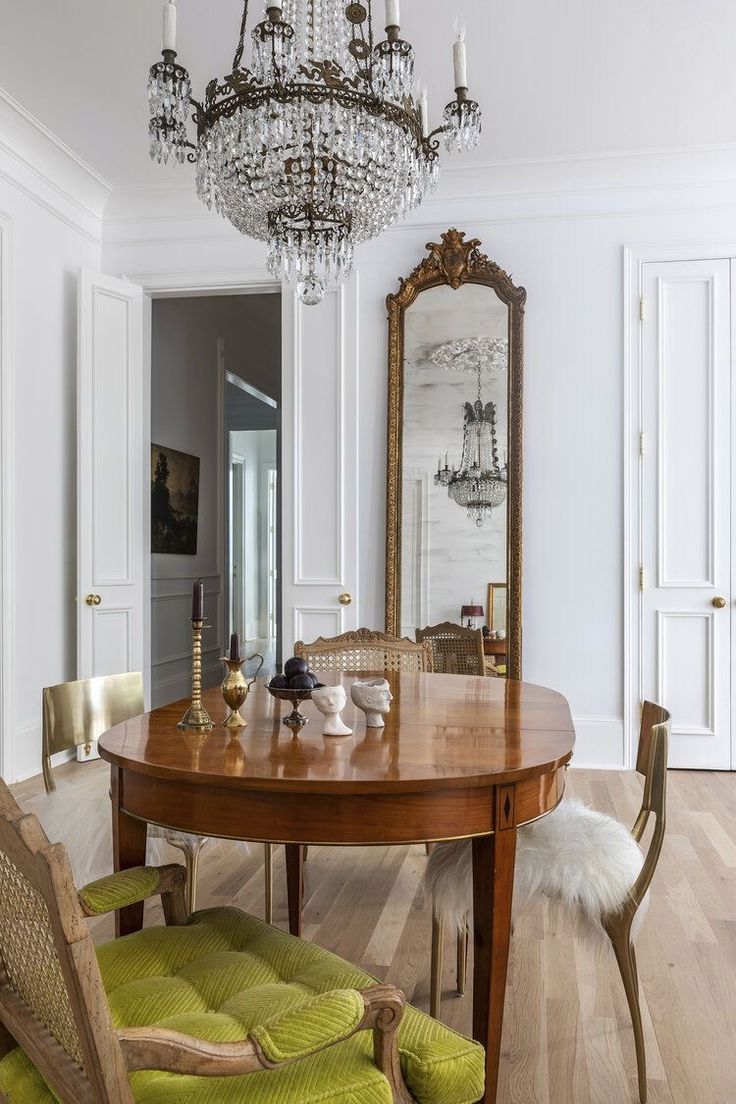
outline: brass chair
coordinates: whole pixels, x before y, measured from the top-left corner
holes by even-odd
[[[385,633],[362,628],[331,638],[319,638],[309,645],[299,640],[294,646],[294,655],[307,660],[312,671],[375,672],[399,671],[421,673],[432,670],[431,652],[428,645],[415,643],[408,638],[401,638]]]
[[[189,916],[184,898],[185,870],[177,865],[137,868],[108,876],[76,892],[64,846],[50,844],[35,815],[23,815],[4,783],[0,785],[0,1100],[55,1104],[153,1104],[163,1101],[298,1101],[302,1104],[336,1104],[347,1099],[411,1104],[419,1093],[425,1104],[462,1104],[483,1095],[484,1050],[406,1005],[403,994],[324,950],[290,936],[234,908],[215,908]],[[150,928],[95,948],[85,919],[160,895],[167,926]]]
[[[568,799],[550,814],[535,823],[519,829],[514,892],[522,908],[543,895],[561,899],[585,914],[594,927],[604,931],[611,942],[621,976],[633,1024],[640,1100],[644,1104],[647,1096],[646,1061],[639,997],[639,985],[634,943],[634,922],[650,888],[662,848],[666,824],[667,753],[671,715],[662,707],[647,701],[643,705],[636,769],[644,779],[641,809],[630,833],[617,821]],[[444,925],[451,922],[457,932],[457,984],[460,995],[464,991],[469,922],[472,904],[472,850],[468,839],[437,844],[428,864],[426,882],[432,904],[433,921],[430,1014],[439,1016]],[[649,845],[643,856],[639,846],[651,816],[655,821]]]
[[[430,646],[432,667],[433,671],[450,674],[485,676],[486,670],[482,633],[480,629],[467,628],[450,622],[445,622],[436,625],[416,630],[415,636],[418,643],[426,643]]]
[[[45,688],[43,692],[42,770],[47,792],[55,791],[56,787],[51,768],[50,757],[54,753],[74,747],[93,743],[108,729],[144,712],[144,691],[142,673],[135,672],[75,681]],[[159,838],[181,851],[184,857],[187,871],[187,890],[190,911],[195,907],[197,870],[200,851],[207,842],[207,838],[189,833],[168,830],[151,824],[148,831],[153,838]]]

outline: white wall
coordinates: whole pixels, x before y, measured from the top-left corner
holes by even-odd
[[[269,391],[280,352],[280,300],[276,295],[154,299],[152,317],[152,365],[151,436],[154,443],[200,457],[198,546],[196,556],[157,554],[152,556],[151,600],[152,664],[152,702],[155,706],[179,699],[187,694],[191,675],[190,613],[192,581],[201,576],[205,584],[205,610],[208,624],[203,643],[203,685],[216,685],[222,674],[221,658],[228,628],[225,613],[225,497],[224,478],[226,455],[223,365],[218,364],[218,339],[224,343],[224,368]]]
[[[3,245],[0,302],[7,302],[7,316],[0,310],[3,333],[3,456],[2,482],[4,554],[3,615],[8,633],[3,659],[2,714],[2,774],[7,781],[27,777],[41,771],[41,688],[76,677],[76,356],[77,279],[80,267],[100,269],[101,213],[107,190],[103,182],[55,141],[20,109],[0,96],[0,236]]]
[[[453,176],[454,194],[428,202],[413,220],[358,250],[360,281],[360,423],[359,428],[361,568],[359,622],[381,627],[384,617],[384,545],[386,393],[386,296],[425,254],[425,244],[453,224],[482,239],[484,250],[527,288],[524,441],[524,678],[554,687],[568,696],[578,728],[578,762],[617,765],[623,763],[623,325],[623,246],[636,243],[719,243],[736,239],[736,176],[732,156],[708,152],[499,166],[468,178],[464,193]],[[183,189],[161,196],[118,195],[110,204],[103,258],[106,270],[144,280],[161,273],[204,282],[220,274],[229,281],[264,271],[261,247],[238,238],[221,220],[211,219]],[[143,229],[156,242],[142,243]]]

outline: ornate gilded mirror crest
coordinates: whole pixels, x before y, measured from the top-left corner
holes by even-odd
[[[480,241],[451,228],[436,242],[427,243],[428,254],[387,300],[389,322],[388,471],[387,490],[386,629],[404,637],[435,623],[448,622],[483,629],[486,673],[521,677],[522,435],[523,318],[526,292],[480,250]],[[496,594],[495,609],[487,609],[489,593]]]

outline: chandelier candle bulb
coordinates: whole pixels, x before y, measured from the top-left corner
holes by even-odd
[[[163,13],[162,50],[176,52],[177,8],[176,10],[175,0],[164,0]]]
[[[455,84],[455,89],[467,89],[468,85],[467,78],[467,63],[465,39],[465,32],[464,28],[460,28],[453,49]]]
[[[386,27],[400,27],[400,15],[399,0],[386,0]]]
[[[420,112],[422,131],[423,137],[427,137],[429,133],[428,110],[428,102],[427,91],[426,88],[422,90],[420,97]]]

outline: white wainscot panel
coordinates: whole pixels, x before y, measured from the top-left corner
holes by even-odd
[[[714,690],[713,641],[714,614],[699,612],[688,613],[659,611],[657,615],[657,674],[658,700],[666,702],[673,719],[672,732],[682,734],[712,736],[714,731]],[[683,659],[688,673],[687,679],[682,677]]]
[[[332,637],[338,635],[343,631],[341,610],[327,607],[296,607],[294,611],[294,639],[309,643],[321,636],[326,637]]]
[[[132,645],[132,609],[126,608],[101,607],[94,610],[93,633],[95,665],[95,676],[113,675],[129,671],[133,662]]]
[[[709,278],[667,279],[660,280],[660,309],[662,313],[659,359],[658,439],[659,443],[658,546],[659,585],[664,587],[713,586],[715,577],[714,554],[714,388],[713,279]],[[687,380],[699,381],[688,387]]]
[[[94,421],[93,526],[93,577],[96,586],[131,582],[131,509],[121,509],[121,504],[131,502],[129,482],[129,420],[122,414],[129,410],[129,327],[130,301],[97,287],[94,298],[94,361],[105,365],[104,385],[96,385],[93,400]]]
[[[344,442],[345,424],[343,404],[343,290],[337,289],[328,293],[320,306],[299,310],[299,350],[295,364],[294,530],[296,547],[295,578],[296,585],[323,584],[342,585],[344,573],[342,542],[342,525],[344,521]]]

